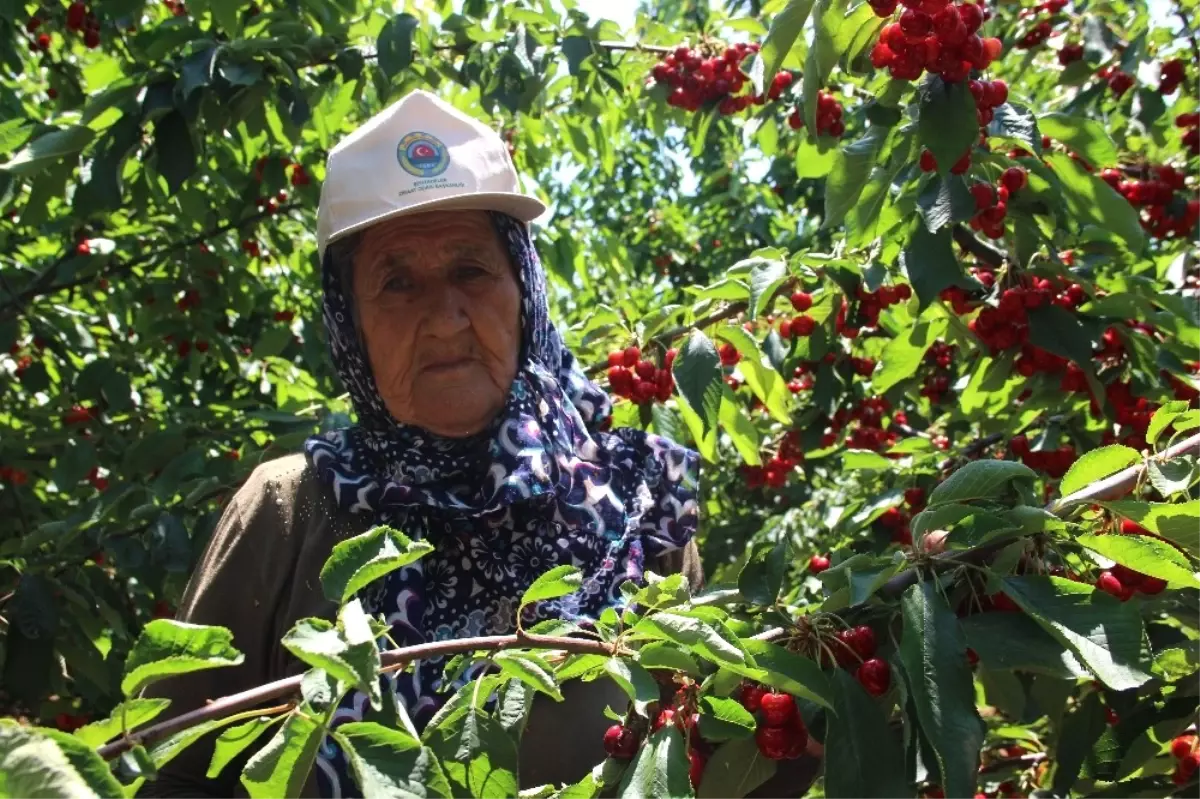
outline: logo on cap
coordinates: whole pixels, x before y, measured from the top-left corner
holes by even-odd
[[[431,178],[442,174],[447,168],[450,160],[448,150],[444,143],[432,135],[421,132],[414,132],[402,137],[397,148],[397,156],[400,166],[408,173],[419,178]]]

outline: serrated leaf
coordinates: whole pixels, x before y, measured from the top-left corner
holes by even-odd
[[[933,177],[928,186],[917,198],[917,204],[928,231],[934,233],[951,224],[968,220],[976,213],[976,203],[968,189],[966,181],[959,175],[948,174]]]
[[[1167,581],[1169,588],[1200,588],[1200,582],[1188,561],[1176,548],[1154,537],[1141,535],[1089,535],[1080,535],[1076,541],[1082,546],[1135,571]]]
[[[713,332],[716,337],[733,344],[741,356],[738,366],[746,384],[767,409],[775,420],[785,424],[791,424],[790,406],[791,396],[786,383],[759,347],[756,340],[740,327],[732,326],[722,326]]]
[[[675,724],[668,724],[653,733],[639,750],[636,759],[624,775],[617,795],[623,799],[663,799],[692,796],[692,791],[689,780],[689,762],[686,743]]]
[[[763,312],[778,288],[787,277],[786,263],[782,260],[765,258],[752,258],[740,262],[735,266],[740,267],[749,266],[750,295],[748,313],[750,319],[754,319]]]
[[[755,717],[734,699],[709,696],[702,696],[700,702],[700,735],[704,740],[715,742],[753,736],[756,728]]]
[[[280,718],[258,717],[247,722],[227,729],[215,740],[213,754],[205,775],[210,779],[216,779],[229,763],[257,740],[280,720]]]
[[[335,734],[345,753],[364,799],[422,799],[452,796],[451,788],[439,761],[431,749],[421,746],[420,742],[404,732],[370,722],[349,722],[338,727]]]
[[[1086,171],[1082,166],[1064,154],[1053,153],[1046,155],[1046,161],[1059,179],[1067,208],[1078,223],[1092,225],[1102,230],[1110,232],[1125,243],[1126,247],[1134,254],[1141,253],[1145,244],[1145,235],[1139,220],[1138,212],[1106,182]]]
[[[82,151],[95,135],[95,131],[84,125],[75,125],[45,133],[29,143],[6,163],[0,165],[0,172],[18,176],[28,176],[50,167],[61,159],[75,155]]]
[[[351,642],[340,628],[321,618],[306,618],[297,621],[281,641],[282,645],[301,661],[324,671],[336,679],[358,688],[370,697],[372,706],[378,709],[382,701],[376,675],[380,666],[379,652],[375,643],[368,635],[367,640]]]
[[[336,544],[321,571],[320,578],[325,598],[339,604],[347,602],[362,588],[396,569],[409,565],[433,550],[432,544],[422,541],[412,541],[402,533],[387,526],[378,526],[367,532]]]
[[[1195,557],[1200,557],[1200,537],[1195,533],[1200,523],[1200,500],[1193,499],[1185,502],[1177,503],[1157,503],[1126,500],[1101,503],[1105,508],[1137,523],[1151,532],[1181,546]]]
[[[492,660],[503,672],[560,702],[563,698],[554,676],[553,670],[543,657],[534,653],[524,652],[503,651],[493,655]]]
[[[662,642],[651,642],[641,647],[638,652],[638,662],[645,668],[650,669],[654,668],[667,669],[684,673],[694,676],[698,676],[702,673],[696,661],[688,654],[673,644]]]
[[[847,671],[835,668],[832,677],[833,712],[827,716],[827,731],[825,741],[825,794],[832,799],[843,797],[892,797],[905,795],[911,791],[904,770],[904,755],[900,740],[889,724],[881,703],[867,694],[859,682]]]
[[[966,81],[946,84],[940,77],[930,75],[919,86],[918,138],[921,144],[932,153],[936,160],[939,174],[947,174],[951,168],[975,143],[979,136],[976,106]]]
[[[685,344],[680,348],[672,366],[672,371],[680,397],[699,422],[700,431],[692,430],[698,440],[705,437],[716,426],[724,384],[722,380],[719,355],[711,340],[698,330],[693,330]]]
[[[413,33],[419,25],[419,19],[406,11],[392,17],[381,30],[377,42],[378,64],[388,78],[392,78],[410,66],[413,60]]]
[[[97,748],[125,731],[130,732],[155,718],[170,705],[170,700],[163,698],[138,698],[124,701],[113,708],[108,718],[90,723],[76,730],[73,735],[90,748]]]
[[[986,460],[969,463],[958,469],[930,493],[927,503],[929,507],[947,503],[965,503],[978,500],[1002,497],[1010,492],[1010,483],[1022,480],[1032,483],[1036,478],[1036,472],[1023,464],[1012,461],[994,460]]]
[[[126,697],[132,697],[154,682],[176,675],[225,666],[241,665],[245,657],[232,645],[232,633],[228,628],[193,624],[158,618],[145,626],[135,643],[125,664],[125,675],[120,686]]]
[[[948,796],[974,796],[982,746],[985,736],[985,725],[976,708],[972,674],[967,662],[966,645],[956,617],[934,581],[922,581],[906,590],[901,601],[903,629],[899,650],[909,692],[921,730],[936,756],[942,784]]]
[[[1154,446],[1159,436],[1180,416],[1189,410],[1189,403],[1185,400],[1173,400],[1165,403],[1156,410],[1152,416],[1145,434],[1145,440],[1149,445]]]
[[[311,717],[292,711],[278,731],[247,763],[240,780],[252,799],[270,799],[274,797],[299,796],[312,767],[322,738],[323,726]]]
[[[899,335],[889,341],[879,358],[881,365],[871,376],[872,389],[879,394],[885,393],[902,381],[915,375],[930,345],[945,335],[949,322],[944,316],[940,314],[931,319],[920,319],[917,323],[902,330]]]
[[[1125,690],[1138,687],[1151,678],[1141,664],[1142,620],[1135,604],[1123,603],[1094,587],[1059,578],[1035,576],[1003,577],[1004,592],[1054,637],[1068,647],[1097,678],[1114,690]]]
[[[777,769],[776,762],[763,756],[753,738],[749,737],[730,741],[718,747],[706,764],[696,796],[700,799],[721,799],[746,796],[773,777]]]
[[[863,137],[839,150],[825,185],[823,228],[831,228],[841,224],[850,210],[855,206],[867,183],[890,133],[890,128],[879,126],[871,126]]]
[[[739,574],[738,581],[738,588],[741,594],[750,603],[765,606],[772,606],[776,602],[789,561],[788,554],[789,546],[787,538],[782,537],[772,546],[760,546],[754,550]]]
[[[7,797],[105,797],[123,795],[122,787],[113,776],[107,765],[92,748],[67,733],[44,728],[21,726],[11,722],[0,724],[0,792]]]
[[[953,253],[951,231],[946,227],[935,233],[930,233],[925,225],[920,225],[913,232],[908,245],[901,254],[901,263],[919,301],[919,308],[923,309],[936,299],[942,290],[955,285],[969,286],[961,264]]]
[[[1073,464],[1061,480],[1059,491],[1064,497],[1083,489],[1093,483],[1140,462],[1142,457],[1135,449],[1121,445],[1109,445],[1087,452]]]
[[[985,667],[995,670],[1019,670],[1048,675],[1057,679],[1070,680],[1091,676],[1067,648],[1024,613],[976,613],[963,619],[960,623],[968,646],[974,650]]]
[[[718,663],[743,663],[745,658],[741,650],[734,644],[722,636],[715,627],[700,619],[668,612],[660,612],[643,618],[632,628],[632,632],[654,638],[672,641]]]
[[[1085,159],[1094,167],[1105,167],[1118,165],[1119,159],[1119,152],[1103,124],[1098,120],[1057,112],[1041,115],[1037,120],[1042,133],[1061,143]]]
[[[794,44],[810,14],[814,0],[789,0],[788,4],[774,17],[751,74],[756,93],[764,94],[764,86],[770,82]]]
[[[607,659],[604,665],[605,670],[628,695],[638,713],[645,715],[646,707],[659,699],[659,688],[654,678],[642,665],[627,659],[613,657]]]
[[[582,584],[582,574],[578,568],[568,564],[555,567],[542,574],[531,583],[522,596],[520,605],[524,606],[533,602],[548,600],[568,595],[577,591]]]

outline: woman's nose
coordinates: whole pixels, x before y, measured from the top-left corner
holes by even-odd
[[[468,310],[469,298],[460,290],[452,285],[438,285],[426,298],[428,312],[426,318],[427,332],[438,337],[448,338],[458,334],[469,327],[469,317]]]

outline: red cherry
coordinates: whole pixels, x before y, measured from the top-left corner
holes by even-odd
[[[1162,592],[1167,587],[1167,582],[1160,578],[1145,576],[1137,587],[1138,591],[1147,595],[1156,595]]]
[[[994,107],[1005,104],[1008,98],[1008,88],[1006,83],[1002,80],[995,80],[985,84],[987,105]]]
[[[37,48],[43,51],[47,51],[51,44],[51,37],[46,33],[42,33],[37,36],[36,43]]]
[[[791,320],[790,331],[793,336],[798,337],[804,337],[812,334],[816,327],[816,320],[807,315],[802,315],[796,317]]]
[[[1194,752],[1197,744],[1197,738],[1195,735],[1187,734],[1176,737],[1172,742],[1170,752],[1177,760],[1181,760]]]
[[[932,153],[928,150],[923,150],[919,158],[919,167],[924,172],[931,172],[937,170],[937,165],[936,160]]]
[[[756,713],[761,707],[762,699],[767,693],[766,689],[762,686],[755,683],[745,683],[741,686],[740,693],[740,702],[746,710],[752,713]]]
[[[26,32],[33,33],[38,29],[42,23],[42,20],[36,16],[31,16],[27,21],[25,26]]]
[[[1011,192],[1017,192],[1025,186],[1027,181],[1027,171],[1020,167],[1009,167],[1001,176],[1001,183]]]
[[[101,36],[98,30],[90,29],[84,33],[84,43],[87,48],[94,49],[100,45],[101,41]]]
[[[971,154],[969,150],[965,153],[957,160],[950,170],[952,174],[961,175],[968,171],[971,164]]]
[[[604,736],[604,747],[607,754],[614,759],[629,760],[633,758],[639,742],[635,732],[621,724],[614,724],[607,729]]]
[[[890,668],[886,662],[879,658],[872,658],[863,662],[856,671],[855,677],[872,696],[880,696],[887,692],[890,686],[891,677]]]
[[[795,310],[802,313],[808,310],[812,305],[812,298],[810,294],[802,291],[796,291],[791,295],[790,300],[792,305]]]
[[[77,254],[82,255],[89,255],[91,251],[89,242],[85,240],[78,243],[76,249]]]
[[[636,365],[635,370],[638,376],[644,380],[652,380],[657,370],[656,366],[651,361],[641,360]]]
[[[1120,599],[1124,595],[1125,587],[1117,577],[1111,572],[1106,570],[1101,572],[1096,579],[1095,586],[1100,590],[1110,594]]]
[[[904,493],[904,497],[906,504],[915,508],[923,503],[925,494],[924,489],[917,487],[907,489]]]
[[[809,565],[809,569],[813,574],[818,574],[830,568],[830,559],[823,555],[814,555],[810,558]]]
[[[655,719],[652,725],[652,730],[656,731],[676,721],[676,711],[672,708],[664,708]]]
[[[872,628],[866,625],[861,625],[851,629],[852,636],[848,642],[859,656],[865,659],[869,658],[875,653],[877,645],[875,633]]]
[[[780,693],[767,693],[761,697],[761,707],[765,722],[768,726],[777,727],[787,726],[796,715],[797,711],[794,699],[791,695]]]
[[[995,203],[995,192],[992,186],[986,183],[976,183],[971,185],[969,190],[975,201],[976,211],[982,211],[992,208]]]
[[[1127,535],[1143,535],[1148,534],[1149,531],[1131,519],[1123,519],[1121,522],[1121,533]]]
[[[697,751],[693,750],[689,752],[689,779],[694,790],[698,788],[707,762],[707,758]]]
[[[607,364],[610,367],[623,367],[624,363],[624,354],[623,350],[619,350],[608,353]]]
[[[630,346],[624,350],[624,366],[632,369],[635,367],[640,358],[640,349],[636,346]]]

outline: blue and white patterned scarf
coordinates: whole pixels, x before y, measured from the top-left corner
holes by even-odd
[[[447,439],[393,420],[379,394],[350,313],[349,301],[327,254],[323,272],[324,316],[334,363],[353,401],[359,424],[316,436],[306,442],[307,455],[342,510],[371,516],[374,524],[388,524],[435,545],[432,554],[365,589],[360,596],[369,613],[382,613],[391,625],[391,637],[401,646],[452,638],[512,633],[519,596],[536,577],[559,564],[573,564],[584,572],[584,586],[572,596],[537,607],[536,617],[592,621],[606,608],[621,605],[620,583],[642,580],[645,559],[684,546],[695,532],[697,520],[698,455],[665,439],[633,428],[602,432],[611,420],[608,395],[583,374],[549,317],[545,278],[525,224],[495,212],[491,217],[518,273],[522,296],[522,348],[518,369],[503,411],[486,431],[468,439]],[[381,678],[382,690],[394,692],[421,729],[457,684],[441,685],[442,661],[419,661],[413,669]],[[342,752],[327,735],[317,758],[318,779],[323,797],[359,796]],[[333,724],[362,719],[370,709],[366,696],[356,691],[343,700]]]

